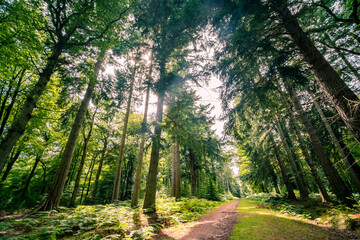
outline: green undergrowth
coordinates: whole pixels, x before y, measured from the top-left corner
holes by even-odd
[[[270,209],[272,211],[280,213],[286,216],[291,216],[315,222],[315,223],[322,224],[341,229],[354,230],[359,231],[360,222],[359,215],[359,209],[357,205],[355,208],[350,208],[342,204],[321,203],[317,195],[310,196],[309,200],[303,201],[289,201],[276,194],[260,194],[249,197],[252,200],[256,200],[259,207]],[[354,199],[357,200],[358,196],[354,195]]]
[[[221,203],[202,199],[182,199],[177,202],[170,198],[158,200],[156,204],[158,212],[147,215],[143,214],[140,208],[134,209],[129,207],[129,202],[122,202],[116,204],[85,206],[79,206],[76,208],[61,208],[60,211],[52,211],[40,212],[24,218],[6,220],[0,222],[0,239],[9,239],[13,240],[28,239],[87,239],[91,240],[100,239],[148,239],[160,229],[165,226],[191,221],[196,219]]]

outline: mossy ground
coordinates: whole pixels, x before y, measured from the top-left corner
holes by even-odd
[[[245,239],[268,239],[266,240],[276,239],[348,239],[349,235],[355,236],[347,232],[343,232],[321,225],[317,225],[314,221],[287,216],[279,212],[271,210],[265,207],[260,207],[257,205],[257,201],[245,199],[243,199],[238,206],[238,210],[241,215],[234,229],[233,233],[232,240]]]

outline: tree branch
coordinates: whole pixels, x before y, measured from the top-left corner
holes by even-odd
[[[318,42],[325,46],[329,48],[341,51],[343,51],[356,55],[360,55],[360,52],[355,51],[340,47],[332,46],[324,42],[320,41]]]

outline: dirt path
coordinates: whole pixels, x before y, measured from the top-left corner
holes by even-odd
[[[176,227],[165,229],[158,235],[157,235],[155,239],[167,239],[190,240],[228,240],[232,234],[233,229],[237,219],[241,215],[237,211],[237,207],[239,203],[239,200],[222,205],[214,211],[195,222],[186,223]]]

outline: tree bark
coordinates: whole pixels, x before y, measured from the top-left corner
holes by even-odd
[[[10,103],[6,109],[4,117],[2,119],[0,129],[0,134],[1,136],[5,128],[5,126],[12,110],[15,103],[15,100],[19,92],[22,80],[26,70],[25,69],[22,71],[17,83],[16,89],[15,89],[11,98],[11,102]],[[0,118],[2,115],[3,114],[0,114]]]
[[[340,142],[337,138],[330,124],[326,118],[320,106],[316,100],[312,95],[310,92],[310,94],[313,102],[329,134],[333,144],[334,144],[345,165],[353,183],[359,193],[360,193],[360,168],[359,166],[354,159],[350,151],[344,143],[343,148],[340,144]]]
[[[8,88],[3,99],[1,103],[0,112],[0,119],[2,119],[3,114],[5,110],[6,104],[10,95],[11,91],[13,87],[13,83],[20,74],[21,72],[20,70],[19,72],[15,74],[16,70],[15,68],[14,73],[13,77],[10,80],[8,86]]]
[[[273,151],[275,155],[275,158],[277,162],[280,169],[281,174],[283,178],[283,181],[287,190],[289,199],[296,200],[296,197],[294,193],[293,188],[289,179],[287,173],[285,166],[285,165],[281,159],[279,154],[278,149],[273,137],[272,133],[270,131],[269,136],[270,142],[272,143],[273,147]]]
[[[296,165],[294,157],[294,153],[290,148],[288,144],[287,140],[285,136],[284,131],[277,116],[276,117],[276,126],[282,142],[288,157],[289,162],[297,183],[300,193],[301,197],[304,199],[308,198],[308,195],[309,193],[305,186],[304,182]]]
[[[286,88],[290,96],[290,98],[300,119],[300,120],[304,127],[310,140],[310,142],[313,148],[317,158],[324,171],[325,174],[334,192],[338,199],[348,205],[352,205],[353,201],[348,198],[351,197],[351,193],[348,189],[337,171],[334,167],[325,150],[323,147],[321,142],[316,132],[301,105],[298,99],[294,90],[290,87],[286,81],[284,81]]]
[[[150,86],[152,71],[153,66],[152,61],[153,57],[151,55],[150,66],[148,76],[148,84],[146,92],[145,102],[144,113],[142,124],[142,131],[141,138],[138,155],[138,159],[135,177],[132,196],[131,206],[133,207],[138,205],[138,201],[140,188],[141,176],[143,160],[146,133],[147,125],[147,117],[149,101]]]
[[[150,160],[149,172],[147,180],[145,197],[144,202],[143,208],[148,209],[153,208],[154,212],[155,210],[156,187],[157,183],[158,167],[160,148],[160,142],[162,129],[161,126],[163,115],[163,107],[165,95],[164,91],[163,93],[159,93],[158,98],[156,118],[156,124],[154,132],[154,139],[152,143],[151,159]]]
[[[291,107],[290,106],[287,100],[283,94],[281,92],[283,102],[287,110],[290,122],[290,125],[294,131],[296,136],[299,143],[300,148],[305,160],[309,167],[311,173],[318,188],[323,202],[331,202],[331,200],[324,185],[321,180],[320,176],[319,176],[317,168],[314,162],[311,158],[308,151],[306,144],[303,139],[296,121],[292,113]]]
[[[74,151],[80,130],[81,127],[84,121],[86,112],[93,92],[96,86],[97,78],[100,71],[101,65],[103,61],[105,53],[105,50],[101,50],[101,52],[95,66],[93,74],[90,78],[89,84],[72,127],[68,140],[66,144],[64,152],[52,187],[48,195],[45,200],[42,204],[40,209],[47,210],[57,208],[59,204],[71,163]]]
[[[78,191],[80,184],[81,177],[87,154],[88,144],[90,140],[92,134],[93,126],[95,119],[96,114],[97,112],[97,108],[96,108],[93,115],[91,120],[90,127],[88,134],[88,136],[85,136],[85,132],[83,133],[84,135],[84,143],[83,152],[80,163],[78,171],[75,182],[74,190],[73,190],[69,205],[71,207],[75,206],[75,202]]]
[[[196,175],[195,165],[196,163],[196,156],[194,150],[193,151],[190,147],[189,149],[189,153],[190,171],[191,191],[191,196],[194,196],[196,191],[197,184],[195,183],[197,182]]]
[[[94,184],[94,186],[91,197],[91,202],[93,203],[97,192],[99,181],[102,169],[104,158],[105,160],[105,156],[107,149],[108,141],[106,136],[104,140],[104,143],[100,159],[99,164],[99,165],[96,176]]]
[[[91,182],[93,171],[95,165],[96,159],[98,155],[95,155],[90,167],[85,179],[84,184],[82,191],[80,200],[80,204],[82,203],[83,195],[83,193],[86,186],[87,190],[85,196],[85,200],[86,198],[87,200],[90,189]],[[86,185],[86,181],[89,174],[90,174],[87,186],[84,185]]]
[[[346,84],[340,77],[338,74],[325,59],[302,29],[297,20],[291,13],[285,0],[272,0],[270,3],[272,8],[276,11],[280,18],[284,27],[291,36],[294,42],[298,47],[304,58],[311,68],[311,70],[315,76],[321,87],[335,107],[341,117],[356,140],[360,143],[360,114],[359,99],[356,95]]]
[[[79,187],[82,173],[86,158],[87,152],[87,147],[89,140],[89,139],[84,136],[84,140],[83,153],[81,157],[80,163],[76,177],[74,187],[70,201],[68,206],[70,207],[74,207],[75,206],[75,202]]]
[[[174,153],[175,157],[174,158],[174,176],[175,174],[174,181],[174,195],[176,200],[179,200],[181,197],[181,180],[180,163],[180,159],[179,144],[177,136],[175,136],[174,143]]]
[[[175,170],[175,163],[176,159],[175,152],[175,145],[173,142],[172,147],[172,154],[171,175],[171,195],[169,196],[174,197],[175,197],[175,179],[176,175]]]
[[[133,88],[136,74],[137,66],[137,60],[136,60],[132,75],[131,83],[130,86],[128,99],[125,118],[124,120],[124,124],[123,128],[121,141],[120,146],[120,151],[117,163],[115,178],[112,197],[112,202],[118,201],[121,179],[122,164],[123,160],[125,147],[125,143],[127,131],[129,117],[131,108],[131,104],[133,92]]]
[[[270,165],[271,166],[270,173],[274,188],[275,188],[275,192],[278,194],[280,194],[280,191],[278,185],[277,177],[274,170],[272,166]]]
[[[0,181],[0,192],[2,188],[4,184],[4,183],[8,176],[13,166],[19,157],[22,151],[22,148],[19,148],[16,152],[12,154],[8,163],[7,164],[6,168]]]
[[[35,162],[31,171],[26,181],[24,188],[20,191],[22,191],[21,195],[23,199],[29,186],[32,178],[33,177],[36,170],[37,166],[41,159],[42,155],[43,154],[38,154],[36,157]]]
[[[33,110],[36,106],[38,100],[45,89],[53,73],[58,62],[59,57],[62,53],[63,47],[62,45],[55,45],[54,50],[48,60],[42,72],[40,73],[38,82],[37,82],[28,95],[26,99],[19,115],[13,122],[5,137],[1,142],[0,147],[0,173],[5,165],[7,159],[11,151],[20,137],[22,136],[25,131],[26,126],[31,117]]]

